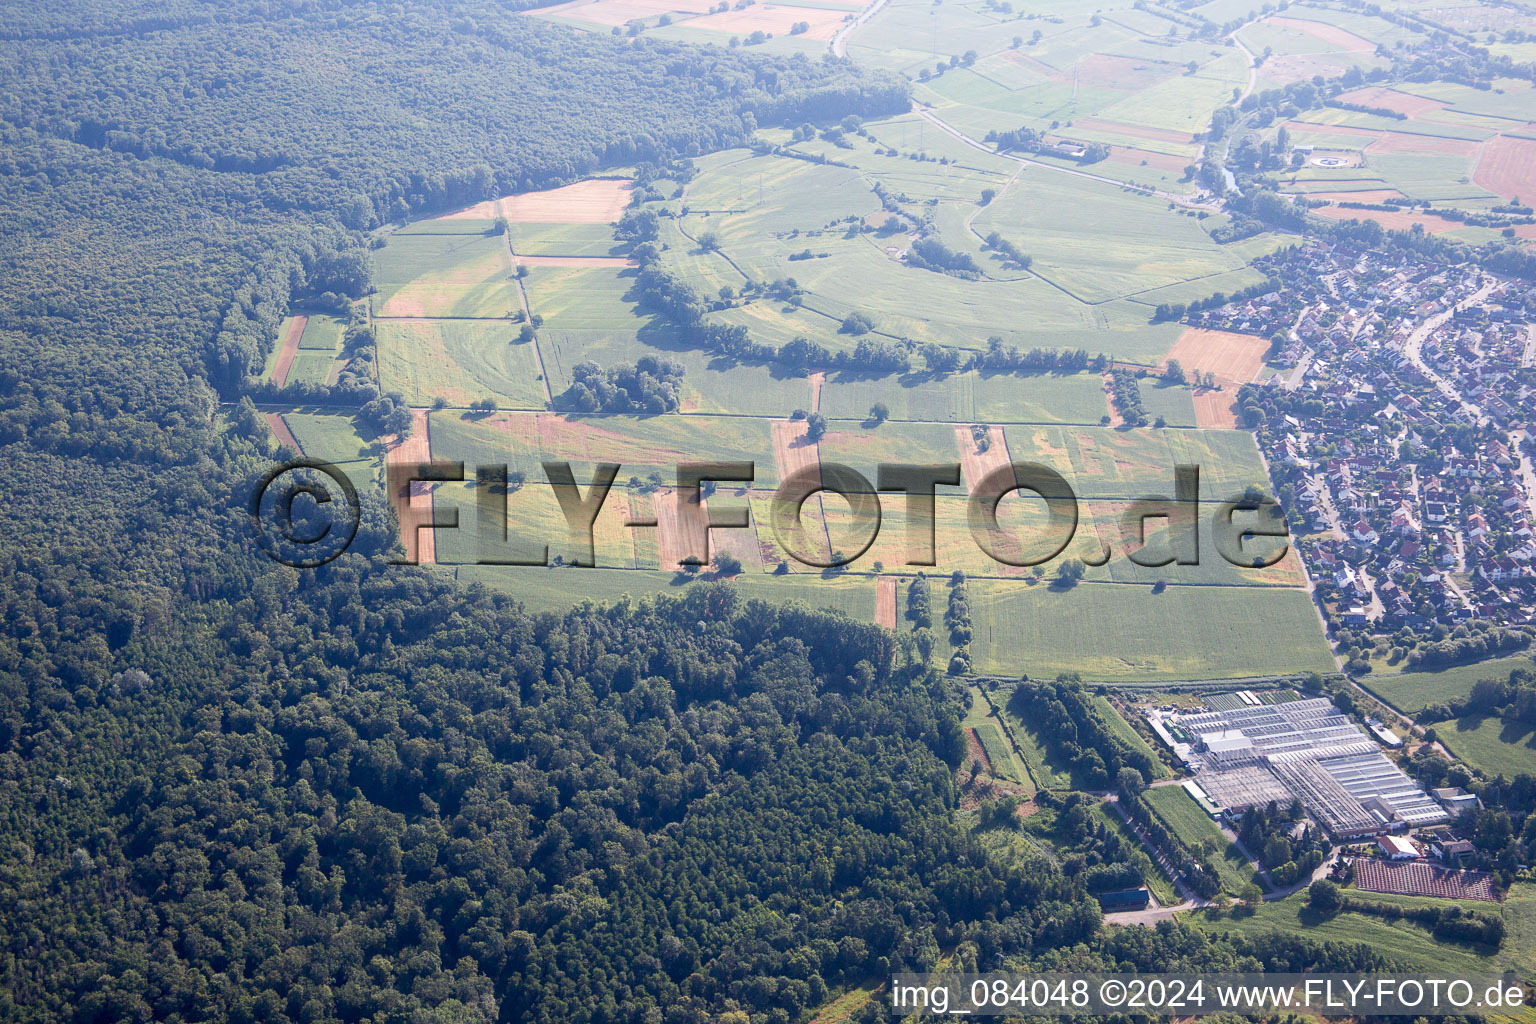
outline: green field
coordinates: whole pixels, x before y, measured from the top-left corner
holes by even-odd
[[[1106,697],[1099,696],[1094,698],[1094,704],[1100,717],[1112,734],[1129,748],[1140,751],[1151,759],[1158,769],[1153,778],[1146,781],[1171,777],[1172,773],[1163,765],[1150,745],[1130,724]]]
[[[521,306],[511,277],[510,257],[504,236],[483,234],[394,234],[375,255],[373,310],[376,317],[505,317]]]
[[[1170,785],[1146,790],[1144,797],[1164,823],[1187,847],[1194,849],[1202,845],[1215,845],[1211,858],[1226,892],[1236,896],[1249,882],[1263,887],[1263,881],[1234,843],[1227,839],[1216,824],[1195,802],[1181,786]]]
[[[978,739],[990,762],[997,777],[1014,782],[1023,782],[1013,764],[1012,749],[996,725],[990,722],[982,722],[974,727]]]
[[[613,236],[613,226],[609,224],[525,223],[510,224],[512,250],[520,256],[602,257],[620,255],[628,248],[627,244],[617,243]]]
[[[1054,677],[1059,672],[1080,671],[1085,679],[1119,681],[1238,678],[1279,673],[1335,670],[1306,591],[1268,588],[1170,586],[1162,595],[1152,595],[1148,587],[1086,583],[1064,590],[1042,583],[1031,586],[979,580],[972,583],[973,664],[978,672],[1010,676]]]
[[[1413,671],[1393,672],[1390,666],[1379,666],[1361,681],[1364,686],[1399,710],[1411,714],[1429,705],[1466,697],[1474,683],[1483,679],[1505,680],[1516,669],[1536,670],[1536,661],[1527,656],[1513,656],[1447,668],[1436,671]]]
[[[543,316],[547,328],[563,330],[637,330],[642,322],[637,318],[634,303],[624,297],[633,289],[636,272],[631,269],[530,266],[523,280],[531,312]]]
[[[1519,774],[1536,775],[1536,729],[1522,723],[1507,724],[1497,717],[1476,715],[1436,723],[1433,727],[1440,742],[1454,755],[1489,776],[1502,775],[1508,778]]]
[[[1282,900],[1263,903],[1252,914],[1199,912],[1188,919],[1208,931],[1252,935],[1276,930],[1315,942],[1363,943],[1407,970],[1473,975],[1512,970],[1528,977],[1536,965],[1536,884],[1515,884],[1503,905],[1474,904],[1478,911],[1503,913],[1507,931],[1505,942],[1497,951],[1435,940],[1427,928],[1407,921],[1390,921],[1368,914],[1346,912],[1324,919],[1305,908],[1305,891]],[[1452,905],[1451,901],[1426,898],[1392,897],[1361,893],[1370,899],[1441,908]]]
[[[626,597],[636,600],[655,594],[678,594],[693,584],[679,573],[626,569],[552,567],[547,569],[503,566],[461,565],[454,570],[461,582],[481,584],[508,593],[534,610],[562,611],[587,600],[610,605]],[[862,622],[873,621],[875,605],[874,581],[860,577],[807,582],[793,577],[743,576],[730,583],[744,598],[777,602],[800,601],[811,607],[841,611]]]
[[[984,235],[994,230],[1034,257],[1033,271],[1084,302],[1098,302],[1236,270],[1243,265],[1240,259],[1210,239],[1200,220],[1168,210],[1165,201],[1092,180],[1030,167],[1018,182],[976,218],[976,229]]]
[[[283,414],[283,418],[306,456],[331,462],[347,473],[355,486],[361,489],[376,480],[382,451],[381,443],[367,439],[367,430],[352,417],[323,413],[296,411]]]
[[[1039,375],[978,374],[974,371],[937,377],[915,374],[907,378],[861,378],[852,374],[834,374],[821,389],[821,411],[830,418],[863,419],[876,402],[886,404],[893,419],[1003,423],[1009,422],[1098,424],[1108,409],[1102,378],[1095,374]]]
[[[429,406],[439,397],[460,409],[479,399],[494,398],[502,408],[544,409],[546,398],[536,344],[518,342],[518,326],[504,321],[429,320],[383,321],[376,326],[376,341],[380,383],[386,391],[399,391],[412,406]]]
[[[1020,754],[1029,766],[1035,782],[1041,789],[1062,790],[1071,788],[1070,769],[1055,760],[1047,751],[1038,733],[1017,717],[1006,706],[1009,690],[1004,688],[991,696],[998,713],[1006,724]]]
[[[972,704],[962,722],[963,728],[974,728],[997,777],[1020,784],[1031,795],[1036,791],[1031,767],[1005,733],[1005,726],[993,712],[982,691],[974,685],[971,689]]]

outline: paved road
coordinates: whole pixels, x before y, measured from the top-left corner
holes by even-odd
[[[1427,365],[1422,356],[1422,345],[1432,332],[1451,318],[1457,309],[1474,305],[1486,297],[1498,283],[1491,279],[1478,292],[1443,312],[1429,318],[1414,331],[1404,345],[1404,356],[1450,401],[1456,404],[1477,423],[1485,422],[1485,416],[1477,405],[1466,400],[1455,387]]]
[[[873,4],[861,12],[853,21],[848,23],[838,30],[829,42],[829,51],[836,57],[846,57],[847,38],[870,19],[886,4],[889,0],[877,0]]]
[[[913,111],[946,133],[969,146],[987,154],[1016,162],[1026,166],[1039,167],[1096,181],[1124,189],[1132,189],[1192,209],[1217,210],[1220,205],[1213,202],[1198,202],[1184,195],[1167,192],[1080,170],[1042,162],[1005,152],[1000,152],[964,133],[939,117],[931,108],[915,100],[912,104]]]

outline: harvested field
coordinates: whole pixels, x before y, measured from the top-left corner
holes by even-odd
[[[1392,89],[1381,87],[1368,87],[1341,94],[1339,99],[1346,102],[1388,109],[1404,114],[1412,118],[1443,108],[1447,105],[1444,101],[1418,96]]]
[[[789,35],[791,27],[798,22],[809,23],[809,30],[799,34],[799,39],[828,40],[850,15],[846,11],[774,5],[770,3],[757,3],[742,10],[732,10],[688,20],[686,24],[689,29],[706,29],[732,34],[747,35],[758,30],[776,35]]]
[[[1307,198],[1331,202],[1352,202],[1379,203],[1390,198],[1401,198],[1404,194],[1395,189],[1369,189],[1356,192],[1341,191],[1329,192],[1317,192],[1307,193]]]
[[[825,381],[825,374],[822,370],[809,374],[809,381],[811,394],[810,411],[820,412],[821,391]]]
[[[1476,184],[1506,199],[1519,195],[1526,202],[1536,198],[1536,141],[1505,136],[1496,136],[1485,143],[1473,174],[1473,179]]]
[[[609,223],[616,222],[629,202],[632,183],[630,179],[589,179],[563,187],[511,196],[501,200],[501,211],[508,221],[551,223]]]
[[[1092,118],[1078,118],[1073,121],[1073,127],[1081,129],[1152,140],[1186,144],[1193,141],[1193,136],[1188,133],[1142,126]]]
[[[1237,420],[1235,406],[1236,390],[1217,391],[1212,389],[1200,389],[1195,392],[1194,399],[1196,425],[1203,429],[1233,429],[1237,427]]]
[[[1356,53],[1374,53],[1377,48],[1376,44],[1344,29],[1321,22],[1295,18],[1273,16],[1265,20],[1267,24],[1304,32],[1329,44],[1339,50]]]
[[[1115,162],[1139,166],[1144,165],[1152,169],[1181,172],[1190,162],[1187,158],[1176,155],[1159,153],[1137,148],[1111,146],[1108,159]]]
[[[433,494],[436,484],[417,482],[399,488],[390,487],[389,499],[396,512],[407,560],[419,564],[436,564],[434,531],[417,529],[432,522]],[[393,438],[386,445],[386,462],[391,469],[431,461],[428,411],[413,409],[413,421],[410,435],[406,439]]]
[[[987,435],[991,443],[985,451],[980,450],[969,425],[955,425],[955,435],[962,459],[963,481],[968,491],[974,492],[977,486],[989,473],[1010,464],[1009,450],[1002,427],[993,425],[987,428]]]
[[[480,220],[494,220],[500,215],[512,222],[557,223],[611,223],[616,221],[628,204],[632,183],[630,179],[589,179],[553,189],[519,194],[482,202],[442,216],[439,220],[471,219]],[[596,6],[607,8],[620,5],[605,3]],[[545,7],[546,12],[558,9]]]
[[[303,455],[303,449],[280,413],[268,412],[263,415],[276,440],[281,444],[289,446],[295,451]]]
[[[554,256],[528,256],[514,254],[514,263],[520,265],[560,267],[600,267],[621,268],[638,266],[633,260],[623,257],[576,257]]]
[[[790,475],[808,467],[819,467],[819,450],[817,444],[807,439],[807,423],[803,420],[774,420],[772,426],[775,458],[780,482],[787,479]]]
[[[1293,119],[1285,125],[1292,133],[1299,132],[1347,136],[1350,140],[1358,141],[1362,149],[1371,143],[1380,140],[1386,133],[1382,131],[1349,126],[1312,122]]]
[[[1165,361],[1178,360],[1186,372],[1195,371],[1212,374],[1220,380],[1235,385],[1251,382],[1262,368],[1269,343],[1266,339],[1253,335],[1199,328],[1189,328],[1182,333]]]
[[[1479,151],[1479,143],[1472,140],[1424,135],[1405,132],[1387,131],[1368,147],[1367,154],[1396,153],[1429,153],[1464,156],[1472,156]]]
[[[527,12],[536,15],[552,15],[607,26],[621,26],[632,20],[654,18],[665,13],[706,13],[710,8],[713,0],[605,0],[599,3],[594,0],[572,0],[566,3]]]
[[[299,315],[293,317],[288,330],[282,341],[273,372],[273,382],[280,387],[285,386],[293,362],[297,354],[300,340],[308,321],[307,316]]]
[[[1325,77],[1337,77],[1353,65],[1352,59],[1342,55],[1324,53],[1320,54],[1273,54],[1262,64],[1262,78],[1282,85],[1311,78],[1319,74]]]
[[[897,581],[894,576],[882,575],[877,578],[876,615],[876,624],[892,630],[896,630],[897,600]]]
[[[1134,91],[1147,88],[1174,73],[1168,66],[1156,64],[1146,60],[1100,53],[1091,53],[1076,64],[1077,79],[1082,87],[1112,90]]]
[[[1492,882],[1492,876],[1484,872],[1453,870],[1422,862],[1394,863],[1380,860],[1363,858],[1355,861],[1356,885],[1361,891],[1495,902],[1497,898]]]
[[[1051,81],[1060,84],[1066,84],[1071,82],[1072,76],[1061,70],[1017,50],[1009,50],[1002,54],[1003,58],[1041,75]],[[1081,120],[1075,123],[1087,127],[1087,122]]]
[[[1375,221],[1387,230],[1409,230],[1416,224],[1421,224],[1426,232],[1434,234],[1457,230],[1466,226],[1458,222],[1445,219],[1433,214],[1412,213],[1404,211],[1383,211],[1352,209],[1335,206],[1318,207],[1311,212],[1323,218],[1339,221],[1354,219]]]
[[[668,488],[653,493],[653,505],[658,523],[657,534],[660,568],[673,571],[682,565],[685,558],[700,556],[706,550],[708,517],[706,501],[702,498],[696,503],[683,503],[674,489]]]

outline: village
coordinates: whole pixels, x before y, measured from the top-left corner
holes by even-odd
[[[1262,384],[1245,387],[1239,399],[1239,419],[1255,433],[1331,632],[1361,631],[1439,641],[1469,620],[1492,619],[1515,626],[1536,622],[1536,533],[1532,527],[1533,476],[1526,413],[1536,388],[1536,290],[1468,263],[1450,266],[1416,255],[1324,243],[1279,251],[1260,265],[1286,288],[1190,316],[1198,326],[1260,334],[1272,338],[1272,362],[1282,369]]]

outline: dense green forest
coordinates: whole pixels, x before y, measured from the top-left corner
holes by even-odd
[[[766,1021],[801,1020],[833,988],[954,953],[972,967],[1027,957],[1041,964],[1379,966],[1369,950],[1284,938],[1219,940],[1182,926],[1104,936],[1084,882],[1044,862],[1002,863],[953,826],[953,769],[963,755],[956,693],[889,633],[844,617],[740,601],[728,584],[692,587],[685,598],[534,617],[511,600],[385,562],[395,534],[382,500],[365,495],[361,537],[341,560],[309,574],[278,567],[257,552],[242,506],[276,448],[245,396],[291,300],[367,288],[363,232],[383,222],[636,160],[661,161],[743,142],[757,124],[823,122],[905,108],[904,87],[841,63],[575,36],[490,3],[97,3],[8,9],[0,42],[0,455],[6,467],[0,515],[0,1019],[23,1021],[704,1021],[736,1009]]]

